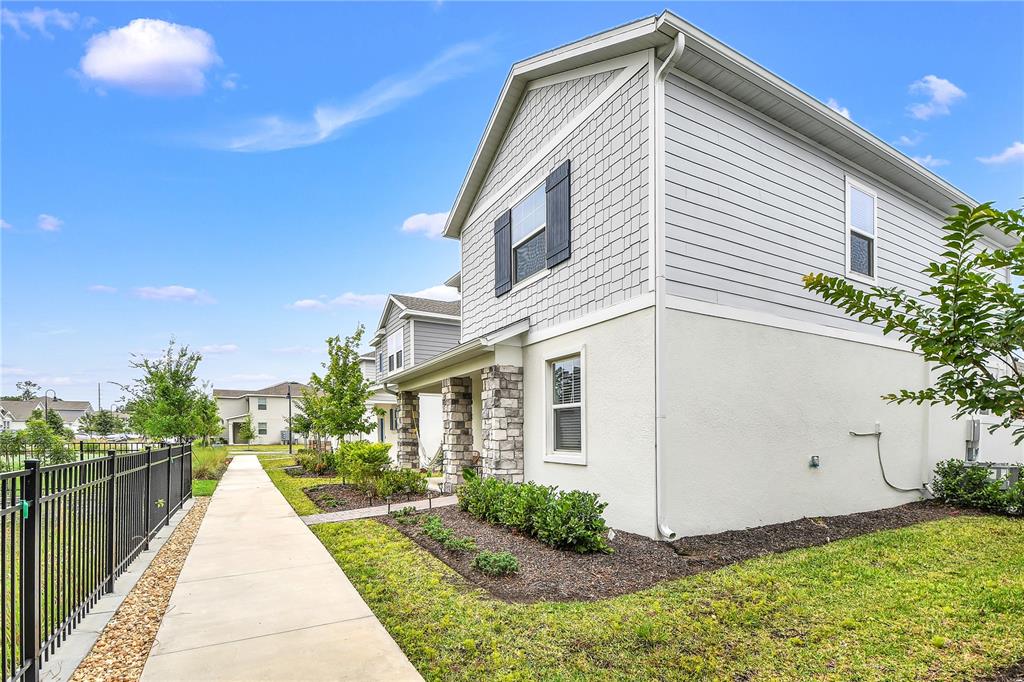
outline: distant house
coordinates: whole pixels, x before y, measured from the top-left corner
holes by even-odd
[[[213,393],[224,429],[221,436],[229,445],[240,444],[239,430],[247,417],[251,417],[255,437],[248,443],[255,444],[279,444],[287,442],[289,430],[289,403],[294,414],[301,412],[299,399],[306,385],[297,382],[283,382],[260,389],[214,389]]]
[[[389,384],[389,377],[430,361],[458,345],[461,333],[461,305],[459,301],[446,301],[393,294],[386,301],[376,332],[370,341],[374,349],[368,357],[375,361],[374,380],[378,388],[378,395],[388,395],[387,416],[378,420],[378,440],[395,443],[392,455],[396,461],[406,466],[423,466],[433,459],[441,446],[442,420],[440,394],[427,392],[406,395],[404,401]],[[458,288],[458,274],[445,283]],[[407,437],[398,438],[404,420]]]
[[[80,427],[80,420],[84,415],[93,411],[91,403],[87,401],[79,401],[33,399],[29,400],[0,400],[0,430],[23,430],[33,411],[37,409],[54,411],[60,414],[66,426],[76,433]]]

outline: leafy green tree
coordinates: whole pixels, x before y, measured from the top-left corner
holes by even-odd
[[[328,360],[321,364],[325,371],[322,376],[314,372],[310,378],[308,395],[304,393],[304,406],[314,408],[307,413],[312,419],[315,432],[343,439],[347,436],[368,433],[375,427],[377,416],[384,413],[380,410],[374,410],[375,414],[368,414],[365,403],[372,395],[371,384],[363,375],[358,351],[365,328],[360,324],[354,333],[343,340],[337,335],[326,340],[328,347]]]
[[[190,440],[202,434],[207,425],[208,409],[206,402],[206,394],[197,377],[197,370],[202,358],[200,353],[190,351],[186,345],[179,346],[172,339],[162,355],[155,360],[134,356],[130,366],[142,371],[142,377],[121,388],[129,395],[125,408],[130,416],[130,422],[133,429],[155,439],[175,438],[181,440]]]
[[[0,399],[7,400],[25,400],[23,401],[33,400],[37,398],[41,387],[36,383],[30,380],[25,380],[15,383],[19,393],[15,395],[3,396]]]
[[[43,421],[48,425],[52,432],[66,438],[73,438],[73,432],[65,424],[63,418],[57,410],[53,409],[45,410],[42,408],[35,408],[30,415],[30,419]]]
[[[999,211],[990,202],[976,207],[956,205],[957,213],[945,220],[942,257],[923,269],[933,285],[915,295],[893,287],[860,287],[841,277],[813,274],[804,277],[804,286],[853,317],[874,324],[881,324],[884,334],[898,336],[934,364],[932,385],[922,389],[902,389],[882,397],[893,403],[940,404],[954,407],[956,418],[988,410],[1000,420],[989,429],[1011,428],[1016,444],[1024,440],[1024,428],[1019,422],[1024,416],[1024,291],[1006,282],[1007,273],[1014,279],[1024,278],[1024,243],[1017,241],[1024,232],[1024,215],[1020,210]],[[1008,248],[987,248],[980,240],[986,232],[1006,235],[1018,243]]]
[[[215,399],[210,394],[202,393],[197,399],[196,409],[197,421],[197,430],[195,435],[203,439],[204,445],[208,445],[211,438],[220,434],[223,429],[218,407]]]
[[[38,456],[45,464],[55,464],[70,461],[74,456],[68,439],[64,437],[64,428],[62,424],[60,431],[55,431],[46,420],[38,418],[31,418],[26,422],[26,426],[21,435],[22,441],[30,450],[32,455]]]
[[[101,410],[103,409],[85,414],[81,420],[81,425],[84,431],[104,436],[116,433],[122,433],[127,429],[127,425],[124,419],[110,410]]]
[[[254,429],[251,415],[247,415],[245,419],[240,424],[238,433],[239,439],[246,443],[250,443],[257,437]]]

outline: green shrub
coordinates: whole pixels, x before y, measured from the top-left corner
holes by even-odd
[[[961,460],[950,459],[939,463],[936,467],[933,488],[935,495],[947,503],[997,512],[1008,512],[1013,499],[1018,493],[1012,489],[1004,491],[1002,482],[991,479],[989,470],[984,466],[972,466]]]
[[[607,527],[602,515],[607,503],[599,502],[597,494],[580,491],[559,491],[555,488],[532,483],[515,484],[497,479],[472,476],[467,478],[457,492],[460,509],[482,520],[516,529],[554,547],[581,552],[611,552],[606,539]]]
[[[457,538],[452,530],[444,525],[439,516],[431,514],[425,517],[423,523],[423,533],[440,544],[446,549],[453,551],[460,551],[464,552],[475,551],[476,547],[475,539],[471,537]]]
[[[483,550],[477,554],[473,562],[473,566],[487,575],[492,576],[502,576],[511,574],[517,572],[519,568],[519,563],[515,556],[506,551],[494,552]]]
[[[411,469],[390,469],[382,472],[376,480],[377,495],[385,498],[400,494],[409,496],[424,495],[427,490],[427,483],[425,479],[418,471]]]
[[[322,475],[330,473],[333,471],[328,460],[323,454],[314,452],[315,453],[304,454],[296,456],[296,462],[305,470],[309,473],[316,475]]]

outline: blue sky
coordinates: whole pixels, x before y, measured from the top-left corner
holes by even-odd
[[[129,354],[157,352],[170,337],[206,352],[201,375],[219,387],[256,387],[285,379],[304,380],[321,359],[324,337],[351,332],[358,321],[374,328],[385,292],[419,292],[438,285],[458,269],[458,243],[430,235],[451,205],[511,62],[665,8],[664,4],[289,3],[4,3],[2,20],[2,118],[0,198],[2,266],[2,389],[29,377],[65,397],[95,400],[96,383],[130,379]],[[944,3],[675,3],[666,6],[818,98],[846,111],[860,125],[925,163],[976,198],[1013,207],[1024,193],[1024,4]],[[104,386],[105,404],[117,396],[115,386]]]

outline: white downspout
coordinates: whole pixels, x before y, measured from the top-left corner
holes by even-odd
[[[685,50],[685,35],[680,31],[676,36],[671,51],[655,75],[654,84],[654,129],[652,133],[655,137],[654,182],[653,200],[654,204],[655,302],[655,406],[656,414],[655,437],[655,507],[657,531],[662,538],[672,541],[677,535],[663,520],[661,487],[663,453],[665,446],[663,435],[663,425],[666,419],[665,402],[664,326],[666,297],[665,272],[666,237],[665,232],[665,83],[669,70],[675,66]]]

